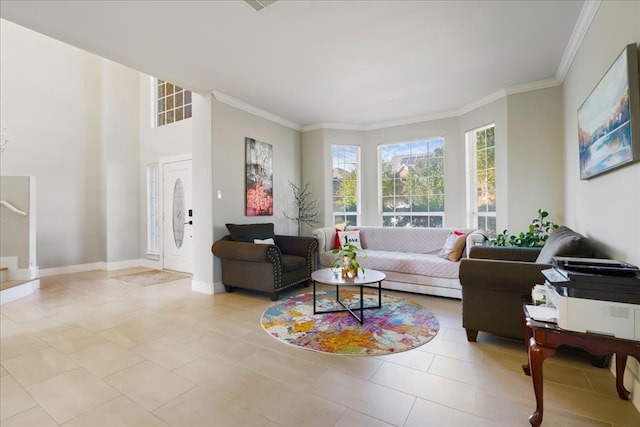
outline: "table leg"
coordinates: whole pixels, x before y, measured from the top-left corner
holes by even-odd
[[[624,400],[629,400],[630,393],[624,386],[623,382],[624,378],[624,374],[626,366],[627,356],[626,354],[622,354],[616,353],[616,388],[620,398]]]
[[[526,324],[526,322],[523,322],[523,335],[525,339],[525,345],[527,348],[527,353],[530,345],[530,340],[532,339],[533,335],[531,328],[529,328]],[[522,368],[524,372],[527,376],[531,376],[530,367],[530,362],[528,359],[526,365],[522,365]]]
[[[313,284],[313,313],[316,314],[316,281],[314,280],[312,280]]]
[[[360,322],[362,325],[364,321],[364,317],[363,313],[364,311],[364,307],[363,288],[365,286],[360,285]]]
[[[531,426],[538,427],[542,423],[543,413],[543,381],[542,366],[545,359],[550,356],[556,353],[556,349],[545,347],[538,345],[533,337],[529,341],[528,355],[530,372],[532,379],[536,401],[536,410],[528,417]]]

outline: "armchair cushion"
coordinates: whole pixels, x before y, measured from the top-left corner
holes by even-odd
[[[225,224],[233,241],[254,243],[254,239],[263,239],[274,238],[275,236],[273,223],[260,223],[256,224]]]
[[[552,258],[556,256],[564,256],[589,257],[594,255],[594,249],[587,238],[565,226],[562,226],[551,233],[536,261],[538,263],[551,263]]]

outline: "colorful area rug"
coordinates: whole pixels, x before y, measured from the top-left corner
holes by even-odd
[[[117,279],[142,286],[148,286],[183,279],[189,277],[188,275],[166,270],[148,270],[144,271],[115,277]]]
[[[261,322],[264,329],[273,337],[288,344],[307,349],[327,353],[364,356],[379,355],[401,352],[415,348],[428,342],[435,337],[439,329],[439,321],[429,310],[415,302],[401,298],[382,294],[382,309],[369,309],[364,311],[364,325],[360,325],[358,321],[347,312],[314,315],[312,293],[305,293],[285,299],[272,305],[263,313]],[[335,292],[322,292],[318,291],[316,304],[317,310],[326,310],[339,307],[335,300]],[[348,305],[359,305],[359,290],[340,290],[340,299]],[[377,294],[365,294],[365,307],[369,305],[377,305]]]

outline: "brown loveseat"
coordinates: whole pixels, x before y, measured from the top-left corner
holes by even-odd
[[[295,285],[309,282],[313,270],[318,246],[315,238],[279,235],[275,235],[273,222],[264,224],[226,224],[230,234],[212,244],[212,253],[221,259],[222,275],[222,282],[227,292],[232,292],[235,287],[255,290],[270,293],[272,300],[277,300],[279,292]]]
[[[550,267],[553,256],[596,257],[600,255],[591,240],[563,226],[552,232],[543,248],[498,247],[494,246],[475,246],[470,249],[468,258],[462,259],[459,272],[459,276],[462,288],[462,310],[463,326],[466,330],[468,341],[475,342],[479,331],[483,331],[511,338],[523,339],[522,318],[522,296],[530,295],[533,285],[545,283],[541,271]]]

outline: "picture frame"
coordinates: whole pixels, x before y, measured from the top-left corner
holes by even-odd
[[[273,150],[272,145],[252,138],[245,137],[245,155],[246,159],[245,166],[246,173],[245,188],[245,216],[269,216],[273,215]]]
[[[577,113],[578,125],[580,180],[586,180],[640,160],[640,103],[638,57],[638,49],[635,42],[626,46],[579,108]]]

